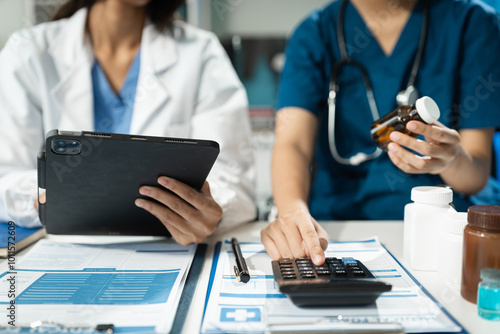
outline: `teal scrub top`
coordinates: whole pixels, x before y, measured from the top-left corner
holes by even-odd
[[[94,104],[94,127],[95,131],[100,132],[128,134],[130,132],[130,128],[134,107],[136,92],[140,69],[140,49],[132,62],[124,82],[118,94],[114,92],[100,64],[95,59],[91,72],[93,88]]]
[[[357,166],[343,166],[334,160],[329,149],[327,127],[327,98],[332,64],[341,58],[335,30],[341,1],[335,1],[327,6],[312,13],[296,29],[287,46],[285,64],[281,79],[277,109],[291,106],[306,109],[318,117],[319,122],[310,203],[311,214],[318,220],[345,219],[396,220],[403,219],[404,205],[410,202],[410,192],[413,187],[439,185],[444,183],[440,176],[427,174],[407,174],[396,167],[385,152],[377,158]],[[477,1],[431,0],[427,41],[415,84],[421,96],[431,96],[441,109],[440,123],[458,129],[500,127],[500,32],[499,15],[490,7]],[[423,6],[421,0],[415,7],[391,55],[386,56],[353,5],[349,3],[346,8],[344,26],[348,55],[364,66],[371,81],[379,113],[383,115],[396,108],[396,94],[406,87],[419,42],[423,18]],[[337,150],[342,157],[349,157],[359,152],[372,153],[375,147],[370,135],[370,127],[373,121],[361,75],[357,69],[347,66],[340,73],[340,90],[337,98],[336,137]],[[454,203],[458,211],[465,211],[473,203],[466,195],[454,193]]]

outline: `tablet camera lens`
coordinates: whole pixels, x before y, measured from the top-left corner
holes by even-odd
[[[80,154],[81,150],[81,142],[73,140],[56,139],[52,143],[52,148],[53,152],[61,154],[74,155]]]

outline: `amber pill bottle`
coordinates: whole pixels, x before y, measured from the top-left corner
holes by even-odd
[[[477,303],[477,297],[478,285],[480,281],[480,273],[482,268],[493,268],[500,269],[500,206],[492,205],[478,205],[469,207],[467,218],[467,224],[464,231],[463,258],[461,286],[461,296],[472,303]]]
[[[414,105],[406,106],[401,106],[375,121],[371,126],[371,135],[373,140],[380,149],[387,151],[387,147],[390,142],[390,132],[397,131],[415,137],[419,136],[411,132],[406,128],[406,125],[409,121],[414,120],[429,124],[434,123],[440,116],[440,112],[438,106],[432,98],[426,96],[417,100]]]

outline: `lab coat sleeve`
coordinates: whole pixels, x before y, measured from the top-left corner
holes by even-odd
[[[40,102],[36,85],[36,78],[35,71],[30,67],[29,56],[30,51],[26,47],[27,42],[21,34],[17,33],[12,36],[7,44],[0,53],[0,221],[12,220],[19,226],[32,227],[41,225],[34,205],[37,198],[37,176],[36,172],[37,154],[41,149],[40,145],[44,140]]]
[[[212,34],[203,52],[203,65],[198,90],[198,97],[192,122],[192,133],[194,138],[217,140],[220,146],[220,154],[207,179],[210,185],[212,195],[223,210],[223,216],[218,228],[227,227],[256,219],[255,192],[255,185],[254,154],[251,142],[251,130],[246,93],[234,70],[230,61],[220,43]]]

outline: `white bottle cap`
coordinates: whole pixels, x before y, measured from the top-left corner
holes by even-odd
[[[465,227],[467,224],[467,212],[448,212],[445,221],[442,226],[443,230],[443,231],[455,234],[463,235]]]
[[[451,189],[446,187],[428,186],[421,186],[412,188],[411,193],[411,200],[419,203],[435,205],[445,205],[451,203],[453,199],[453,193]]]
[[[424,96],[416,101],[415,105],[418,112],[420,116],[427,124],[431,124],[438,120],[440,116],[440,112],[439,108],[434,100],[428,96]]]

